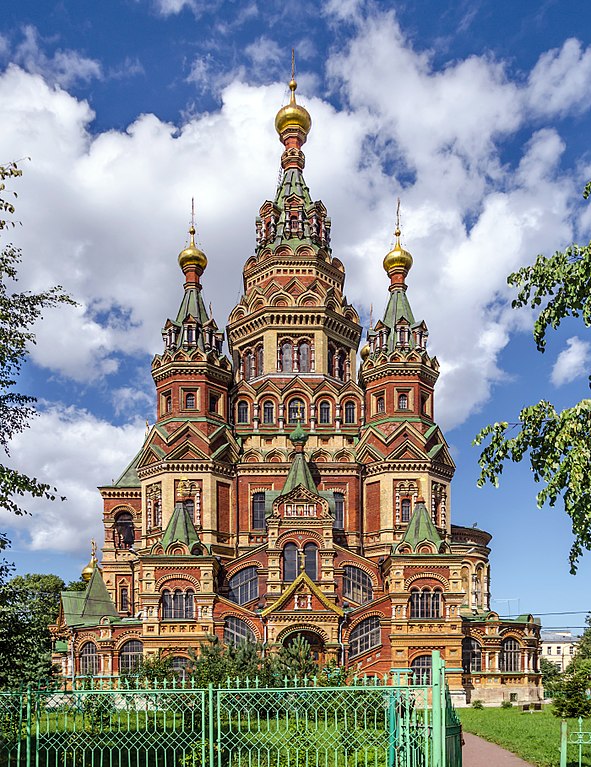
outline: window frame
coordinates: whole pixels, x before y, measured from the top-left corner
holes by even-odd
[[[98,649],[94,641],[88,640],[82,645],[79,652],[79,673],[83,676],[96,676],[99,672],[99,658]]]
[[[344,407],[344,421],[345,425],[354,425],[356,422],[356,403],[352,400],[346,400]]]
[[[349,659],[355,658],[364,653],[382,645],[381,632],[381,623],[378,616],[370,616],[356,625],[349,634]]]
[[[344,530],[345,526],[345,497],[344,493],[336,491],[338,492],[333,492],[335,507],[335,514],[333,528],[341,530]]]
[[[132,673],[143,660],[143,643],[138,639],[129,639],[119,648],[118,655],[118,663],[119,673]]]
[[[233,575],[228,582],[229,589],[228,596],[229,599],[240,606],[259,598],[259,589],[258,568],[253,565],[243,568]]]
[[[239,425],[247,425],[250,421],[249,417],[250,415],[250,411],[249,404],[247,400],[242,399],[237,402],[236,407],[236,423]]]
[[[318,423],[322,425],[329,425],[331,422],[331,408],[329,400],[321,400],[318,406]]]
[[[223,640],[224,644],[236,646],[245,642],[256,642],[255,634],[245,621],[235,616],[229,615],[224,621]]]
[[[266,530],[266,510],[265,491],[257,491],[252,494],[251,501],[251,524],[253,530]]]
[[[361,605],[365,604],[373,600],[373,584],[369,575],[361,568],[351,565],[345,565],[343,569],[343,599],[349,599]]]

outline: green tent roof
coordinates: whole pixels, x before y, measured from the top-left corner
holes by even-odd
[[[178,542],[187,545],[190,551],[196,543],[200,543],[200,540],[191,517],[181,502],[177,502],[172,516],[164,532],[162,539],[162,545],[164,549],[173,543]]]
[[[423,501],[416,502],[416,504],[411,518],[401,544],[404,543],[409,544],[415,551],[421,542],[428,541],[432,543],[439,549],[442,540],[431,518]]]
[[[296,453],[284,484],[281,495],[284,495],[290,492],[298,486],[301,485],[314,494],[318,494],[317,488],[304,455],[303,453]]]
[[[95,567],[85,592],[70,592],[66,591],[61,593],[61,599],[65,620],[68,626],[81,625],[95,625],[105,616],[119,621],[120,619],[115,606],[110,597],[103,579],[100,568]]]

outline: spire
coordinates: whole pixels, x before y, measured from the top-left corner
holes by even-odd
[[[98,561],[96,557],[96,553],[97,547],[96,542],[93,538],[91,541],[91,558],[89,562],[86,567],[82,571],[81,576],[84,581],[89,582],[98,564]]]
[[[289,436],[289,438],[295,448],[296,453],[284,484],[281,494],[284,495],[290,492],[300,485],[314,494],[318,494],[318,490],[314,481],[303,451],[308,438],[301,425],[301,419],[299,419],[296,427]]]
[[[186,545],[191,553],[195,544],[200,544],[200,540],[192,520],[188,512],[185,508],[182,502],[177,502],[172,516],[164,532],[162,539],[162,545],[165,550],[171,544],[177,542]]]
[[[300,147],[305,143],[311,128],[311,117],[307,110],[297,103],[295,94],[297,87],[297,83],[295,79],[295,54],[292,48],[292,68],[291,79],[289,83],[290,95],[289,104],[281,108],[277,114],[275,121],[275,126],[281,142],[285,145],[286,149],[282,157],[282,165],[284,169],[295,166],[303,168],[303,154]]]
[[[383,263],[384,268],[391,279],[391,283],[390,290],[406,290],[406,285],[404,281],[413,264],[413,260],[411,254],[406,250],[402,248],[400,241],[401,232],[400,223],[400,197],[397,201],[396,222],[396,226],[394,234],[395,240],[394,246],[385,257]]]
[[[427,510],[424,500],[420,497],[416,503],[412,516],[404,536],[399,546],[405,543],[411,546],[412,550],[416,551],[420,543],[425,542],[432,543],[438,552],[442,542],[442,540]]]
[[[207,266],[207,258],[203,252],[195,245],[195,217],[194,198],[192,198],[191,224],[189,229],[190,241],[189,246],[182,250],[178,258],[179,264],[186,277],[187,282],[191,281],[199,284],[199,278]]]

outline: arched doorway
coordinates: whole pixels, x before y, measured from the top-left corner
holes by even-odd
[[[286,647],[290,646],[299,636],[308,643],[311,649],[312,658],[319,663],[324,663],[325,659],[325,646],[324,641],[320,635],[314,631],[310,630],[296,630],[291,632],[283,639],[282,644]]]

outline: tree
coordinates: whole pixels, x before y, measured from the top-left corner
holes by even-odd
[[[75,304],[60,286],[56,286],[40,293],[16,292],[12,289],[18,278],[18,266],[21,261],[21,251],[8,242],[0,252],[0,446],[8,456],[10,438],[24,430],[35,413],[35,397],[17,392],[14,388],[23,364],[28,356],[30,345],[36,343],[32,328],[45,309],[62,303]],[[56,489],[17,470],[0,464],[0,507],[19,515],[27,512],[21,506],[23,496],[43,497],[54,500],[56,496]],[[6,190],[6,181],[18,179],[23,173],[14,163],[0,167],[0,233],[16,224],[7,217],[13,217],[15,210],[14,205],[8,198],[16,198],[16,193]],[[0,549],[6,546],[8,540],[0,533]]]
[[[294,640],[287,645],[282,645],[279,650],[276,657],[277,671],[280,678],[286,677],[291,680],[295,677],[301,679],[314,677],[318,671],[317,666],[312,656],[310,645],[304,637],[298,635]]]
[[[586,660],[591,661],[591,612],[585,618],[587,626],[583,632],[577,644],[576,651],[573,661],[575,663],[581,660]]]
[[[58,613],[60,592],[64,589],[64,582],[59,576],[42,574],[29,574],[22,576],[17,576],[0,586],[0,687],[14,687],[29,681],[50,677],[54,671],[51,661],[51,638],[47,627],[55,621]]]
[[[487,442],[479,458],[481,470],[477,485],[482,486],[488,482],[497,487],[505,463],[509,460],[517,462],[527,458],[535,480],[546,484],[537,494],[537,504],[540,509],[546,502],[554,507],[560,498],[571,521],[574,539],[569,556],[570,572],[575,575],[578,561],[584,549],[591,550],[591,399],[584,399],[571,407],[558,412],[550,402],[544,400],[522,409],[517,423],[503,422],[485,426],[474,439],[475,446]],[[586,327],[591,326],[591,243],[583,247],[574,244],[550,257],[539,255],[533,265],[523,267],[508,277],[508,284],[518,288],[518,295],[512,303],[513,308],[530,307],[539,311],[534,325],[533,334],[538,350],[544,353],[548,328],[557,328],[566,317],[581,318]],[[591,193],[591,181],[582,195],[587,199]]]
[[[587,717],[591,715],[591,698],[588,691],[591,687],[591,660],[585,660],[576,664],[572,663],[557,682],[553,686],[553,712],[557,717],[568,718]]]
[[[542,677],[542,684],[546,692],[553,690],[553,684],[560,678],[561,674],[559,668],[553,663],[545,658],[541,658],[540,665],[540,669]]]

